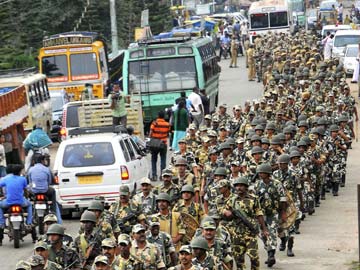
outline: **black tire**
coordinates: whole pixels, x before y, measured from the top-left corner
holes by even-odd
[[[21,233],[19,229],[17,229],[13,231],[14,249],[15,248],[19,248],[20,246]]]
[[[38,217],[38,224],[39,228],[38,226],[39,231],[39,235],[43,235],[44,233],[44,225],[43,220],[44,222],[44,217]]]

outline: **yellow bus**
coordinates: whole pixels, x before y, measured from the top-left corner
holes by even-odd
[[[40,50],[38,56],[40,72],[46,75],[48,84],[50,90],[65,90],[69,95],[72,100],[80,100],[84,92],[87,88],[85,84],[92,84],[92,94],[94,98],[104,98],[106,95],[106,88],[109,82],[117,80],[120,78],[122,71],[122,52],[116,52],[113,58],[109,60],[106,43],[96,32],[68,32],[44,38],[43,42],[43,46]]]
[[[40,125],[49,135],[51,130],[52,120],[52,111],[49,91],[46,80],[46,76],[42,74],[36,73],[25,74],[14,73],[0,76],[0,89],[7,89],[9,90],[19,88],[25,88],[27,108],[28,112],[28,117],[24,125],[24,130],[28,132],[32,130],[34,125]]]

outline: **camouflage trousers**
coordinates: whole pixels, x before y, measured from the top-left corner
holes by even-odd
[[[310,180],[312,182],[312,186],[315,187],[315,190],[313,190],[308,182],[304,182],[303,194],[304,202],[304,207],[306,210],[307,211],[314,209],[315,205],[315,198],[316,196],[320,196],[321,191],[321,187],[320,183],[316,177],[315,175],[311,175]]]
[[[262,237],[262,239],[264,243],[264,248],[268,251],[272,250],[276,250],[277,246],[277,236],[279,221],[278,213],[270,215],[265,215],[264,218],[266,226],[269,232],[269,237],[267,238]]]
[[[331,179],[330,181],[333,183],[340,183],[342,178],[342,176],[346,174],[346,170],[344,164],[343,160],[339,160],[339,162],[334,163],[333,166],[332,170]]]
[[[251,264],[251,270],[260,270],[260,264],[258,248],[257,236],[247,233],[242,233],[237,230],[237,228],[228,228],[231,234],[232,242],[232,253],[237,266],[237,269],[241,270],[246,269],[245,262],[245,253],[249,256]]]

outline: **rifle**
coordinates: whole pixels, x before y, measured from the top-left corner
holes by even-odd
[[[237,218],[241,220],[241,221],[253,234],[258,235],[259,233],[259,229],[252,224],[248,219],[246,215],[242,210],[238,209],[232,209],[232,214]]]
[[[135,213],[131,213],[129,214],[125,217],[120,220],[117,220],[118,225],[122,233],[126,233],[129,234],[131,232],[128,227],[128,226],[125,225],[126,223],[135,218],[137,218],[137,214]]]
[[[82,268],[86,268],[85,267],[89,259],[95,245],[99,240],[101,242],[100,234],[101,230],[101,228],[100,224],[94,235],[94,237],[93,239],[88,246],[85,253],[85,258],[82,264]]]

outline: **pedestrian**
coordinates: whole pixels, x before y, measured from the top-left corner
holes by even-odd
[[[6,135],[2,134],[0,136],[0,179],[6,175],[6,158],[4,145],[3,145],[5,141],[5,136]]]
[[[113,90],[112,92],[108,97],[110,104],[110,109],[112,110],[113,126],[116,126],[121,124],[122,126],[126,127],[127,123],[127,112],[125,103],[130,103],[130,97],[125,95],[123,91],[121,91],[120,82],[115,82],[113,85]]]
[[[231,57],[230,68],[237,68],[237,61],[238,45],[239,45],[237,40],[235,36],[234,35],[231,41],[231,50],[230,48],[231,53]]]
[[[186,130],[189,124],[189,117],[187,112],[185,108],[185,104],[182,100],[178,105],[178,110],[175,111],[173,116],[173,125],[174,133],[173,138],[172,149],[176,151],[179,150],[178,145],[178,141],[186,137]],[[165,165],[162,169],[166,168],[166,164],[163,165]],[[201,102],[200,95],[199,97],[199,98]]]
[[[193,91],[188,97],[188,98],[191,102],[192,106],[193,106],[191,111],[190,111],[192,118],[193,121],[191,121],[195,124],[197,129],[198,129],[201,124],[202,124],[204,115],[204,110],[202,102],[202,100],[199,93],[200,91],[201,90],[197,87],[195,87],[194,86]]]
[[[327,36],[322,40],[322,44],[324,48],[324,60],[330,59],[331,57],[332,52],[333,40],[334,34],[328,31],[327,34]]]
[[[158,147],[150,147],[151,156],[152,172],[152,180],[155,181],[157,180],[157,161],[159,153],[160,155],[160,167],[162,172],[166,167],[166,160],[168,144],[168,139],[171,127],[170,128],[170,123],[165,120],[165,111],[158,111],[158,118],[154,121],[152,123],[150,127],[150,131],[149,136],[150,138],[159,142]],[[184,110],[187,117],[187,113],[184,108],[181,112],[182,114]],[[180,110],[178,109],[175,114],[178,115]],[[183,101],[179,102],[184,105]]]
[[[248,38],[248,26],[246,22],[243,22],[241,26],[241,40],[243,41],[247,40],[245,39]]]
[[[206,92],[206,89],[200,89],[200,95],[202,103],[204,115],[205,116],[209,114],[210,114],[210,100]]]
[[[247,53],[247,57],[248,75],[248,80],[250,81],[254,81],[256,73],[255,69],[254,48],[253,44],[251,44],[250,43],[249,48],[246,53]]]

